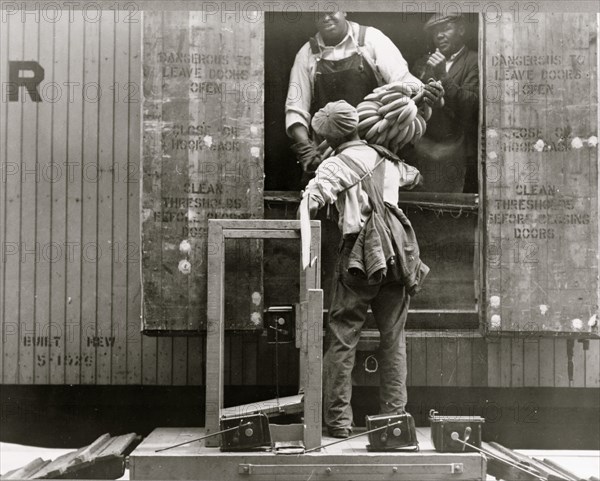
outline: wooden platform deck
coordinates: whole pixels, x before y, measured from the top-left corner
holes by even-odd
[[[449,480],[463,481],[486,480],[486,464],[484,458],[477,453],[436,453],[430,440],[430,428],[417,428],[420,452],[396,452],[376,453],[366,451],[367,437],[357,438],[325,448],[318,452],[296,455],[274,454],[270,452],[222,452],[217,448],[205,447],[203,441],[160,452],[157,450],[203,436],[204,428],[158,428],[152,432],[130,456],[130,479],[195,479],[205,481],[251,480],[256,479],[268,481],[333,480],[337,481],[384,480],[418,481]],[[336,440],[324,435],[323,444]]]

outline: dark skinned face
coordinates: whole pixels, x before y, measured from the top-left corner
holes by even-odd
[[[326,45],[335,45],[343,39],[347,32],[348,26],[345,12],[323,12],[316,15],[315,24]]]
[[[464,25],[451,22],[447,22],[442,24],[434,26],[431,32],[434,44],[440,51],[447,58],[458,51],[465,44],[463,39],[465,31]]]

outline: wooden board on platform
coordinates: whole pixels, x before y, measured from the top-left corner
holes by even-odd
[[[142,438],[134,433],[112,437],[108,434],[102,435],[89,445],[62,455],[52,461],[39,458],[18,469],[13,470],[0,476],[1,480],[16,479],[117,479],[123,476],[125,472],[125,458],[139,443]]]
[[[303,412],[303,395],[299,394],[293,396],[289,396],[246,404],[222,409],[221,412],[221,417],[233,417],[242,415],[247,416],[253,414],[262,413],[267,415],[288,414],[295,414]]]
[[[429,429],[421,428],[416,432],[422,451],[414,452],[375,453],[366,451],[367,438],[357,438],[325,448],[320,451],[299,455],[276,455],[269,452],[222,452],[217,448],[207,448],[201,441],[158,453],[156,450],[200,437],[205,433],[204,428],[158,428],[152,432],[130,456],[130,479],[182,479],[215,480],[283,479],[287,481],[304,480],[385,480],[391,479],[404,481],[439,480],[484,480],[486,476],[486,461],[479,453],[438,453],[433,451],[429,438]],[[324,435],[323,444],[335,440]]]

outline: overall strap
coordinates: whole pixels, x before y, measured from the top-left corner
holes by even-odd
[[[359,26],[358,45],[360,47],[364,47],[365,43],[365,38],[367,26],[361,25]]]
[[[369,148],[370,147],[376,151],[379,155],[386,158],[394,163],[401,163],[405,162],[401,159],[394,153],[385,147],[377,144],[369,144]]]
[[[385,170],[385,157],[380,156],[372,171],[367,171],[350,157],[344,154],[338,154],[336,155],[361,178],[351,186],[343,190],[345,191],[358,184],[361,183],[363,189],[373,204],[373,208],[375,212],[383,213],[385,208],[383,196],[383,190]],[[383,163],[384,168],[380,168]]]
[[[309,39],[309,43],[311,50],[312,54],[317,55],[319,55],[321,52],[320,46],[319,46],[318,42],[315,37],[310,37]]]

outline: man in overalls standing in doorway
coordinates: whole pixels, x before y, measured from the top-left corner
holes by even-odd
[[[310,122],[314,113],[331,101],[344,100],[354,107],[378,86],[399,81],[421,86],[422,82],[410,73],[407,62],[393,42],[378,29],[360,25],[346,19],[346,12],[339,12],[316,13],[316,26],[319,32],[307,42],[297,53],[291,72],[285,109],[286,115],[286,132],[293,141],[292,149],[305,172],[313,172],[319,165],[321,158],[315,144],[311,139]],[[432,85],[425,85],[425,97],[433,104],[444,93]]]

